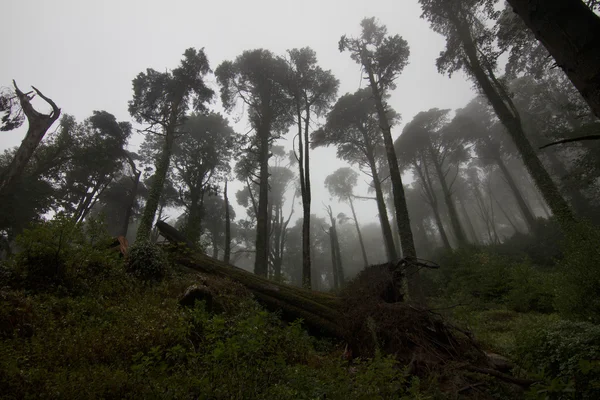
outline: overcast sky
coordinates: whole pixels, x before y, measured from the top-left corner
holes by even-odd
[[[105,110],[115,115],[118,120],[130,121],[126,106],[132,95],[131,80],[147,67],[163,71],[177,66],[185,49],[191,47],[204,48],[213,70],[224,60],[231,60],[245,50],[263,47],[281,55],[288,49],[309,46],[316,51],[320,65],[325,69],[331,69],[340,82],[340,95],[354,91],[361,86],[359,66],[350,59],[348,53],[338,53],[337,43],[342,34],[357,35],[361,18],[374,16],[387,26],[389,33],[402,35],[410,45],[410,62],[398,81],[390,103],[403,117],[402,123],[393,129],[395,138],[416,113],[433,108],[460,108],[473,97],[472,85],[460,73],[450,78],[437,73],[434,61],[444,46],[444,39],[429,29],[428,23],[420,18],[420,8],[416,0],[225,0],[217,1],[195,0],[102,0],[0,0],[0,16],[5,37],[0,65],[0,86],[9,86],[13,78],[24,91],[34,85],[58,104],[62,111],[82,120],[91,115],[93,110]],[[336,159],[334,149],[318,149],[312,152],[313,211],[324,216],[322,202],[329,202],[329,195],[323,185],[325,177],[346,163]],[[0,132],[0,150],[18,145],[23,138],[26,128],[10,132]],[[358,211],[360,222],[375,221],[377,213],[374,202],[361,202]],[[247,123],[245,119],[234,125],[238,132],[247,132]],[[129,145],[135,151],[142,141],[142,137],[134,137]],[[223,111],[217,98],[211,107],[217,111]],[[214,90],[219,91],[213,75],[208,79]],[[357,192],[366,193],[365,176]],[[348,212],[345,205],[340,205],[338,212]],[[35,102],[46,110],[44,103]],[[236,206],[238,217],[242,210]],[[289,147],[289,141],[280,143]]]

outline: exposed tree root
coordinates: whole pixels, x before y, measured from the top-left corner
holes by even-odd
[[[451,386],[455,392],[462,388],[467,391],[477,383],[465,377],[455,378],[463,371],[481,373],[511,384],[527,387],[534,381],[513,377],[494,369],[495,365],[469,333],[461,330],[448,323],[437,313],[403,302],[401,289],[402,267],[392,263],[370,266],[358,275],[339,296],[304,289],[285,284],[274,282],[189,249],[175,246],[172,252],[174,260],[179,264],[208,275],[234,281],[244,286],[269,311],[280,313],[282,319],[291,322],[301,317],[311,334],[318,336],[332,336],[347,342],[352,357],[373,357],[376,353],[392,355],[403,365],[408,365],[412,375],[427,376],[433,373],[446,374],[453,370]],[[161,222],[158,229],[168,240],[181,243],[182,236],[173,228]]]

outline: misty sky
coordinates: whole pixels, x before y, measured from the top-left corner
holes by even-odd
[[[338,53],[337,43],[342,34],[358,35],[361,18],[374,16],[387,26],[389,33],[402,35],[409,43],[411,52],[409,64],[397,82],[398,87],[392,94],[390,105],[403,116],[402,123],[394,128],[393,135],[397,137],[406,123],[418,112],[434,108],[456,108],[464,106],[474,95],[471,84],[460,73],[450,78],[437,73],[434,61],[444,46],[444,39],[430,30],[428,23],[420,18],[420,10],[417,0],[294,0],[227,0],[217,1],[195,0],[98,0],[0,0],[0,15],[5,36],[0,67],[0,86],[9,86],[14,78],[23,91],[34,85],[57,103],[64,113],[73,114],[79,122],[91,115],[93,110],[106,110],[122,121],[131,121],[126,106],[132,95],[131,80],[147,67],[163,71],[177,66],[185,49],[191,47],[204,48],[213,70],[224,60],[231,60],[245,50],[263,47],[281,55],[288,49],[309,46],[316,51],[320,65],[325,69],[331,69],[341,83],[339,95],[354,91],[362,85],[359,66],[345,53]],[[312,152],[313,211],[324,216],[322,203],[329,202],[329,195],[323,185],[325,177],[346,163],[335,159],[335,149],[318,149]],[[0,133],[0,150],[18,145],[24,136],[26,126],[16,131]],[[375,202],[362,201],[357,205],[360,222],[375,221],[377,213]],[[249,126],[244,118],[234,126],[238,132],[246,132]],[[130,142],[130,148],[136,151],[143,138],[137,134]],[[368,178],[364,175],[357,193],[366,194]],[[210,108],[222,112],[220,101],[217,97]],[[215,77],[211,75],[207,80],[218,93]],[[44,110],[49,109],[44,103],[33,102]],[[338,212],[349,212],[344,205],[338,207]],[[281,141],[283,145],[289,148],[289,141]],[[239,217],[240,207],[234,204]],[[301,208],[295,207],[299,216]]]

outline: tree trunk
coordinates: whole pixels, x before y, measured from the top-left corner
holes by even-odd
[[[336,257],[336,266],[337,270],[338,280],[339,287],[343,287],[344,283],[345,283],[345,279],[341,254],[339,242],[339,238],[337,234],[337,230],[334,219],[333,229],[334,241],[334,246]]]
[[[519,152],[526,167],[550,208],[564,231],[570,231],[575,219],[569,206],[541,162],[523,130],[520,117],[509,96],[499,92],[499,88],[491,82],[496,80],[491,71],[485,71],[478,57],[478,52],[471,36],[470,29],[456,17],[453,22],[461,38],[464,50],[467,56],[467,63],[477,82],[494,109],[496,114],[509,133]]]
[[[227,181],[226,179],[224,190],[225,215],[225,238],[224,259],[224,263],[229,264],[230,263],[231,249],[231,225],[229,208],[228,191]]]
[[[464,201],[461,196],[457,196],[463,215],[472,238],[474,244],[478,244],[479,240],[475,230],[471,219],[465,206]]]
[[[166,133],[164,145],[157,163],[153,183],[150,189],[148,197],[137,232],[136,241],[141,242],[150,240],[151,233],[155,215],[159,205],[169,168],[175,133],[173,129],[169,129]]]
[[[422,161],[423,171],[415,164],[415,168],[417,171],[420,178],[426,194],[429,201],[428,201],[434,215],[434,219],[444,246],[448,250],[452,250],[448,237],[444,228],[441,216],[439,212],[438,204],[434,189],[432,185],[431,179],[428,168],[423,157]]]
[[[134,172],[133,185],[132,189],[126,209],[122,227],[121,228],[120,235],[126,237],[128,230],[131,217],[137,196],[137,193],[141,176],[141,171],[136,169]]]
[[[366,268],[369,264],[363,239],[359,224],[358,222],[353,204],[352,198],[348,196],[348,199],[355,224],[361,249],[363,259],[364,263],[364,265]]]
[[[376,195],[376,199],[379,217],[383,235],[388,261],[392,261],[398,259],[398,252],[397,252],[392,231],[390,224],[386,205],[382,187],[377,168],[376,162],[370,144],[369,143],[367,148],[369,154],[368,158],[369,164],[373,180],[373,184]],[[368,139],[367,135],[363,135],[367,144],[368,143]]]
[[[428,149],[434,165],[438,179],[441,185],[443,195],[455,236],[458,243],[458,247],[461,247],[467,244],[467,240],[463,229],[459,220],[455,204],[454,204],[450,190],[447,184],[444,172],[431,143],[430,139],[428,137]]]
[[[296,114],[298,128],[299,152],[298,160],[299,168],[301,196],[303,209],[302,232],[302,277],[303,287],[310,289],[312,284],[311,271],[310,239],[311,199],[309,143],[309,132],[310,106],[306,105],[306,116],[304,120],[304,131],[302,124],[303,119],[300,104],[296,103]]]
[[[34,109],[30,102],[33,97],[20,91],[13,79],[13,84],[22,109],[28,121],[29,126],[26,135],[11,162],[0,176],[0,198],[2,198],[11,190],[13,186],[21,177],[30,159],[47,131],[60,116],[61,111],[53,101],[45,96],[37,89],[33,87],[34,91],[52,107],[52,112],[48,115],[40,113]]]
[[[269,191],[268,179],[269,175],[268,167],[269,155],[269,139],[270,133],[263,128],[259,134],[260,141],[259,158],[260,166],[259,181],[259,194],[257,220],[257,228],[255,246],[256,251],[255,256],[254,273],[260,276],[267,277],[268,273],[269,237],[268,195]]]
[[[391,133],[391,127],[387,117],[382,94],[379,89],[371,68],[367,67],[367,71],[371,88],[374,98],[381,130],[384,138],[384,143],[390,172],[396,217],[404,257],[408,259],[416,259],[416,252],[410,224],[410,218],[408,212],[401,175]],[[423,302],[424,298],[420,282],[419,271],[414,265],[408,267],[407,274],[408,292],[410,297],[417,302]]]
[[[563,180],[569,173],[566,167],[556,154],[556,150],[548,149],[546,153],[547,158],[550,164],[550,168],[556,175],[559,182],[559,186],[562,186],[562,192],[567,194],[565,195],[570,198],[572,207],[580,217],[585,217],[589,215],[588,211],[590,208],[590,203],[578,188],[563,187]]]
[[[497,164],[503,175],[511,191],[517,202],[520,211],[527,225],[529,231],[533,231],[535,224],[535,218],[525,200],[514,179],[499,154],[496,154],[496,160]]]
[[[600,18],[580,0],[507,0],[514,10],[522,19],[538,40],[543,44],[585,99],[596,116],[600,118],[600,40]]]
[[[333,288],[338,290],[339,286],[338,273],[337,263],[336,248],[335,244],[334,229],[332,225],[329,229],[330,242],[331,250],[332,272],[333,282]]]
[[[201,234],[201,217],[200,194],[192,192],[190,202],[188,213],[188,217],[184,232],[188,239],[192,243],[196,243],[199,241]]]

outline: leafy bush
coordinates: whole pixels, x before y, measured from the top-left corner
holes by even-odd
[[[593,322],[600,323],[600,229],[580,222],[570,233],[566,241],[565,259],[559,264],[560,273],[556,287],[557,293],[556,304],[557,308],[564,316]]]
[[[543,270],[535,266],[528,260],[517,262],[508,257],[487,249],[473,247],[443,253],[438,257],[438,261],[442,268],[438,271],[428,272],[430,289],[439,296],[454,302],[471,305],[473,309],[486,309],[498,306],[505,306],[514,311],[525,312],[533,311],[540,312],[553,312],[555,274],[547,268]]]
[[[573,322],[563,320],[544,325],[534,324],[524,328],[518,332],[514,354],[515,358],[528,370],[538,372],[546,383],[539,386],[533,390],[538,392],[540,387],[553,385],[557,389],[565,391],[571,383],[578,399],[595,399],[600,398],[600,369],[595,366],[600,359],[600,326],[584,322]]]
[[[166,276],[168,261],[163,251],[156,245],[150,242],[144,242],[137,242],[129,248],[128,252],[127,267],[127,271],[139,279],[153,281],[160,281]]]
[[[90,284],[110,272],[116,263],[117,257],[115,253],[108,250],[111,239],[106,233],[105,227],[101,221],[91,219],[84,224],[75,222],[71,219],[58,214],[53,220],[39,224],[25,231],[16,238],[18,253],[2,267],[1,275],[5,278],[9,285],[38,291],[42,290],[59,289],[71,293],[85,291]]]

